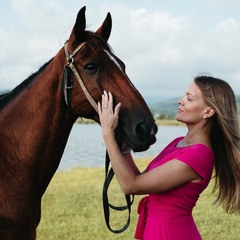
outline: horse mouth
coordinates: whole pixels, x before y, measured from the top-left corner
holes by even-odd
[[[132,133],[131,131],[131,133],[121,128],[119,129],[117,129],[116,134],[117,138],[121,138],[121,141],[127,143],[125,144],[135,152],[140,152],[148,150],[150,146],[154,144],[156,141],[157,126],[154,126],[149,132],[145,132],[140,134]]]
[[[144,141],[138,142],[140,141],[131,141],[132,139],[127,140],[126,142],[129,147],[135,152],[140,152],[148,150],[150,146],[154,144],[156,142],[156,138],[155,134],[150,134],[148,139],[147,140],[143,142]]]

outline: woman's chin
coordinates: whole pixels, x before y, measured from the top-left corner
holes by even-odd
[[[186,123],[182,120],[184,119],[181,119],[181,117],[177,115],[176,118],[177,121],[182,123]]]

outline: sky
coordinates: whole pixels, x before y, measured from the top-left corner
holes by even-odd
[[[30,75],[35,72],[46,62],[56,54],[68,38],[76,19],[77,14],[81,7],[86,6],[86,13],[87,29],[94,31],[101,25],[109,11],[112,15],[113,25],[109,42],[115,53],[126,65],[126,70],[129,77],[148,103],[161,101],[183,96],[187,87],[196,75],[203,74],[209,74],[227,81],[232,87],[236,95],[240,93],[240,0],[180,0],[153,0],[149,1],[143,0],[103,0],[99,1],[95,0],[20,0],[2,0],[0,6],[0,91],[13,89]]]

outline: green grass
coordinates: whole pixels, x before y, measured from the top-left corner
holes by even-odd
[[[186,126],[186,124],[180,122],[174,119],[163,119],[159,120],[160,119],[156,120],[156,124],[159,126]]]
[[[131,221],[130,227],[122,234],[113,234],[106,227],[103,213],[102,202],[102,188],[104,176],[104,168],[79,168],[69,171],[56,173],[51,182],[43,198],[42,205],[42,218],[37,230],[37,240],[96,240],[103,240],[122,239],[126,240],[133,239],[137,218],[136,208],[138,203],[142,196],[136,196],[135,201],[132,208]],[[219,207],[211,205],[214,200],[214,196],[209,197],[212,185],[211,183],[199,200],[197,205],[194,210],[194,216],[195,220],[204,240],[239,240],[240,232],[240,216],[227,214]],[[124,204],[124,198],[115,179],[109,190],[109,198],[110,202],[116,205],[120,205]],[[120,228],[127,221],[127,212],[123,213],[111,213],[111,224],[113,228]],[[138,160],[136,164],[143,170],[149,161],[149,160]]]

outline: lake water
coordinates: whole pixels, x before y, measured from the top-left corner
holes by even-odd
[[[59,166],[58,171],[68,170],[74,167],[97,167],[105,165],[105,146],[101,134],[101,127],[97,124],[74,124],[61,161]],[[137,153],[133,153],[133,157],[141,158],[142,157],[154,157],[171,141],[175,138],[186,134],[187,128],[184,126],[158,126],[157,141],[154,145],[152,145],[148,151]]]

